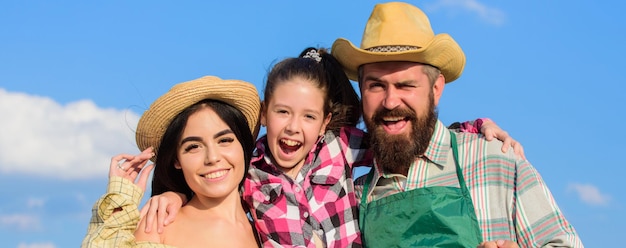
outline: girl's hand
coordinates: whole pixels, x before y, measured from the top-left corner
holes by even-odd
[[[496,123],[488,119],[484,119],[482,124],[480,128],[480,132],[481,132],[489,142],[495,138],[503,142],[502,152],[507,152],[508,148],[513,146],[514,153],[518,156],[525,160],[526,159],[522,145],[517,141],[510,137],[508,133],[500,128]]]
[[[155,218],[156,220],[157,233],[163,233],[163,227],[174,221],[177,214],[186,200],[185,194],[169,191],[162,194],[153,196],[149,199],[141,210],[141,219],[146,221],[145,229],[145,233],[150,233],[154,224]]]

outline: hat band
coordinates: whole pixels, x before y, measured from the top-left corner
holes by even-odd
[[[389,52],[400,52],[413,50],[417,50],[421,47],[416,46],[402,45],[397,45],[391,46],[387,45],[389,46],[379,46],[365,49],[366,51],[373,52],[380,52],[384,53]]]

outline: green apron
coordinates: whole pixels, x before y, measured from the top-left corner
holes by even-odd
[[[367,203],[367,193],[373,177],[373,167],[370,172],[364,186],[360,207],[360,224],[364,245],[370,247],[475,247],[482,242],[482,238],[471,197],[467,188],[459,165],[457,144],[455,134],[450,131],[452,147],[460,188],[439,186],[420,188],[395,194]]]

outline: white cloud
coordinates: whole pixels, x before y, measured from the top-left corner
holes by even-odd
[[[41,223],[38,217],[33,215],[23,214],[14,214],[10,215],[0,215],[0,226],[9,228],[7,229],[24,231],[41,230]]]
[[[605,206],[610,202],[611,198],[610,196],[602,193],[600,191],[596,186],[589,184],[574,183],[570,183],[568,187],[569,191],[574,191],[578,196],[580,200],[590,205],[601,206]]]
[[[92,101],[84,100],[62,105],[49,98],[20,93],[10,92],[0,88],[0,165],[0,173],[22,173],[33,174],[53,178],[73,179],[107,175],[108,165],[112,156],[124,152],[132,153],[137,152],[134,139],[134,130],[139,119],[138,115],[128,110],[105,109],[97,107]]]
[[[20,243],[18,246],[18,248],[53,248],[57,247],[53,244],[54,243],[48,242],[44,243],[29,243],[31,244],[25,243]]]
[[[43,207],[45,203],[45,199],[41,198],[34,198],[32,197],[27,199],[27,203],[26,204],[27,208],[38,208]]]
[[[503,24],[506,18],[506,16],[504,12],[498,9],[487,6],[481,3],[476,0],[439,0],[434,3],[427,5],[428,8],[434,10],[442,8],[445,8],[452,11],[459,10],[467,11],[474,14],[478,15],[481,19],[489,23],[499,26]]]

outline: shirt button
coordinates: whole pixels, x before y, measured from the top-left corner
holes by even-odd
[[[306,219],[309,215],[308,212],[304,212],[303,215]]]
[[[297,185],[294,190],[297,194],[298,193],[300,192],[300,189]]]

